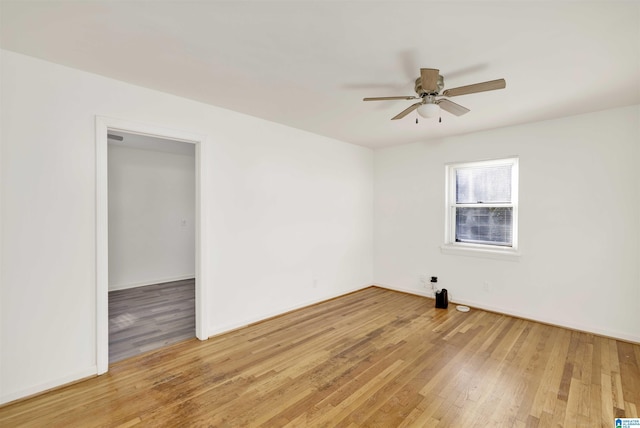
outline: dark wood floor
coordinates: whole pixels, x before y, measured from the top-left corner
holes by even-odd
[[[107,374],[0,409],[0,427],[31,426],[84,427],[105,426],[323,427],[613,427],[613,417],[637,417],[640,406],[640,345],[473,309],[468,313],[433,308],[433,300],[372,287],[201,342],[195,339],[115,363]]]
[[[109,359],[111,363],[188,339],[195,337],[195,279],[185,280],[109,292]]]

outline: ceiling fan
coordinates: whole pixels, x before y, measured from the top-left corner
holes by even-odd
[[[439,69],[420,68],[420,77],[416,78],[414,90],[418,96],[404,96],[374,97],[364,98],[363,101],[408,100],[419,99],[420,101],[413,104],[392,118],[391,120],[401,119],[414,110],[417,110],[420,115],[424,117],[437,117],[441,108],[446,111],[457,116],[460,116],[469,112],[470,110],[445,98],[437,98],[440,97],[451,97],[493,90],[502,89],[506,87],[506,83],[505,79],[499,79],[445,90],[440,94],[444,87],[444,79],[439,73]]]

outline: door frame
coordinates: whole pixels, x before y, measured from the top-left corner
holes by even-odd
[[[101,116],[96,116],[95,128],[96,136],[96,357],[97,375],[108,372],[108,353],[109,339],[108,316],[108,146],[107,135],[108,131],[119,131],[167,139],[195,144],[195,204],[195,315],[196,337],[201,340],[208,339],[207,329],[208,321],[206,290],[208,276],[206,265],[201,261],[210,259],[207,256],[206,239],[201,238],[206,235],[206,224],[208,201],[207,181],[205,180],[206,170],[202,159],[206,159],[206,136],[179,130],[170,129],[159,126]]]

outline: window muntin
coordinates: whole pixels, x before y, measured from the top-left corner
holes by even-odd
[[[473,247],[477,249],[506,250],[517,250],[517,232],[518,158],[509,158],[498,160],[462,163],[447,165],[447,215],[446,244],[464,247]]]

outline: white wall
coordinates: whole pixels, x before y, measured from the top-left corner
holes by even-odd
[[[214,107],[2,50],[1,161],[2,256],[0,298],[0,402],[5,402],[96,373],[96,224],[95,115],[106,116],[208,136],[206,159],[202,159],[210,201],[205,240],[211,258],[206,261],[210,279],[206,286],[210,334],[233,328],[268,316],[367,286],[372,283],[373,156],[370,150]]]
[[[376,283],[419,294],[428,294],[419,279],[421,274],[437,276],[454,301],[506,313],[640,342],[640,160],[640,105],[607,111],[380,150],[375,152],[374,279]],[[444,238],[444,163],[506,157],[517,154],[520,159],[520,246],[523,256],[517,261],[496,260],[440,253]]]
[[[145,150],[109,144],[108,150],[109,246],[109,289],[114,290],[191,278],[195,276],[195,153],[187,155],[154,150]],[[193,144],[183,143],[193,149]]]

